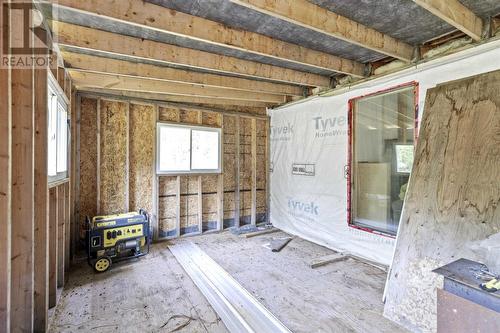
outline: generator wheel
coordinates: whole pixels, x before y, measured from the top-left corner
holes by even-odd
[[[111,265],[111,261],[109,257],[100,257],[95,261],[93,266],[94,266],[95,271],[100,272],[104,272],[109,269],[109,268]]]

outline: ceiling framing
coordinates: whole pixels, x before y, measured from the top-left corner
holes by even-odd
[[[476,42],[488,37],[484,32],[489,18],[500,13],[500,4],[492,0],[485,0],[480,4],[467,0],[451,0],[445,3],[438,0],[383,0],[375,2],[363,1],[355,4],[346,0],[274,0],[209,0],[201,1],[167,0],[148,0],[108,1],[55,0],[42,3],[43,11],[48,19],[66,65],[77,89],[84,91],[104,92],[119,96],[134,96],[201,105],[218,105],[254,108],[271,107],[307,96],[317,88],[323,89],[332,87],[337,78],[348,75],[357,78],[366,78],[377,64],[397,59],[409,63],[418,60],[420,46],[425,42],[459,30]],[[397,15],[386,15],[387,11]]]

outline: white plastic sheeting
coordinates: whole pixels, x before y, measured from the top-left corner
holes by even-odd
[[[441,83],[500,69],[500,41],[497,40],[396,73],[357,85],[335,96],[311,98],[305,101],[269,111],[271,118],[271,128],[270,141],[271,146],[270,219],[275,226],[285,231],[333,249],[351,253],[390,266],[395,242],[393,238],[371,233],[350,227],[347,220],[347,180],[345,176],[347,162],[348,140],[347,132],[348,124],[348,103],[350,99],[414,81],[419,82],[419,117],[421,117],[427,89]]]

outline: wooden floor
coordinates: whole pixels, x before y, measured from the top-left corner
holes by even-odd
[[[356,260],[350,259],[313,269],[308,266],[311,259],[333,253],[332,251],[307,241],[296,238],[279,253],[274,253],[262,246],[274,238],[287,235],[281,232],[245,239],[226,233],[214,234],[183,239],[197,244],[271,311],[293,332],[404,332],[401,328],[383,317],[382,293],[386,277],[385,272]],[[89,266],[83,265],[70,273],[68,285],[53,316],[51,332],[91,332],[226,332],[225,327],[204,298],[168,250],[167,243],[155,244],[150,255],[139,260],[117,264],[108,273],[94,274]]]

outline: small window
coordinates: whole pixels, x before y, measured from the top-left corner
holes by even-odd
[[[68,134],[69,130],[68,119],[67,100],[64,94],[58,86],[55,80],[49,75],[47,108],[48,126],[47,168],[49,178],[49,182],[59,181],[68,177]]]
[[[157,174],[164,174],[201,173],[221,173],[221,133],[220,129],[200,126],[192,126],[164,123],[158,123],[157,128]]]
[[[413,163],[415,134],[416,114],[415,115],[417,86],[411,85],[375,95],[357,98],[351,101],[351,135],[350,216],[350,224],[355,227],[391,235],[395,235],[397,232],[405,195]]]

